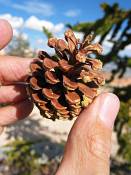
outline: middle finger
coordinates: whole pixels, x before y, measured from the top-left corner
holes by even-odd
[[[1,86],[0,89],[0,103],[16,103],[21,101],[27,98],[28,96],[27,97],[26,86],[24,85],[10,85],[8,86]]]

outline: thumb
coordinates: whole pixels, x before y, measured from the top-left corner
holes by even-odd
[[[119,100],[117,96],[111,93],[104,93],[100,95],[99,95],[89,107],[82,112],[82,113],[77,119],[73,126],[69,135],[67,143],[65,148],[65,152],[60,166],[56,174],[59,175],[88,175],[86,174],[93,175],[109,175],[109,162],[111,146],[111,137],[113,125],[119,109]]]

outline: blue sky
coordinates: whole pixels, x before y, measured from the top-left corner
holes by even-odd
[[[0,13],[2,14],[6,13],[10,13],[14,16],[21,16],[25,19],[26,19],[31,16],[29,15],[34,15],[40,18],[41,19],[50,20],[55,23],[62,22],[68,23],[66,22],[74,23],[80,21],[91,21],[96,19],[102,16],[102,11],[100,8],[100,4],[104,2],[111,4],[118,2],[122,8],[126,8],[127,9],[131,8],[131,1],[129,0],[105,0],[107,1],[101,0],[45,0],[22,0],[24,1],[18,0],[0,0]],[[36,11],[29,9],[29,6],[30,8],[32,3],[32,7],[37,4],[39,8],[39,4],[44,6],[43,7],[43,11],[46,7],[48,9],[46,10],[41,13],[42,9],[42,7]],[[69,14],[71,15],[66,15],[66,12],[70,12],[68,11],[73,12]]]
[[[11,23],[14,30],[14,35],[16,35],[21,31],[23,32],[25,37],[28,38],[31,43],[32,47],[38,48],[45,45],[46,39],[44,35],[42,34],[41,30],[41,26],[45,26],[46,27],[56,35],[61,37],[61,35],[64,30],[64,25],[67,23],[75,24],[75,23],[83,21],[92,21],[102,17],[102,11],[100,7],[101,2],[106,2],[110,4],[113,4],[114,2],[118,2],[122,8],[131,9],[131,1],[129,0],[105,0],[107,1],[99,0],[45,0],[22,0],[24,1],[18,0],[0,0],[0,17],[6,19]]]

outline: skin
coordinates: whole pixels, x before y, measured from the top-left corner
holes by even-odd
[[[110,171],[110,161],[111,139],[112,131],[115,119],[119,110],[119,99],[114,94],[110,93],[103,93],[97,97],[89,107],[82,112],[75,122],[70,132],[65,148],[63,159],[55,175],[109,175]],[[9,105],[5,107],[0,108],[0,132],[2,132],[4,126],[15,122],[24,118],[30,114],[33,108],[33,105],[28,98],[25,88],[25,85],[16,85],[17,82],[24,82],[29,72],[29,65],[34,60],[27,58],[21,58],[6,56],[0,56],[0,81],[1,85],[0,90],[0,103],[8,103]],[[4,20],[0,20],[0,49],[4,48],[8,44],[12,38],[13,33],[10,24]]]

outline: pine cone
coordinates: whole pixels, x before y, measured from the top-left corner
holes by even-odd
[[[104,84],[104,77],[101,71],[102,67],[102,64],[100,60],[94,58],[90,58],[89,55],[93,53],[100,54],[102,51],[102,47],[98,44],[91,44],[93,37],[92,35],[88,35],[82,43],[76,38],[72,30],[70,29],[65,32],[65,41],[61,39],[51,38],[48,41],[48,46],[55,49],[56,56],[52,56],[48,55],[45,51],[40,51],[38,56],[39,60],[31,64],[31,74],[28,78],[29,85],[28,90],[32,99],[36,105],[39,109],[42,116],[55,120],[56,118],[61,119],[71,119],[78,116],[84,108],[88,106],[97,95],[97,90],[99,86]]]

